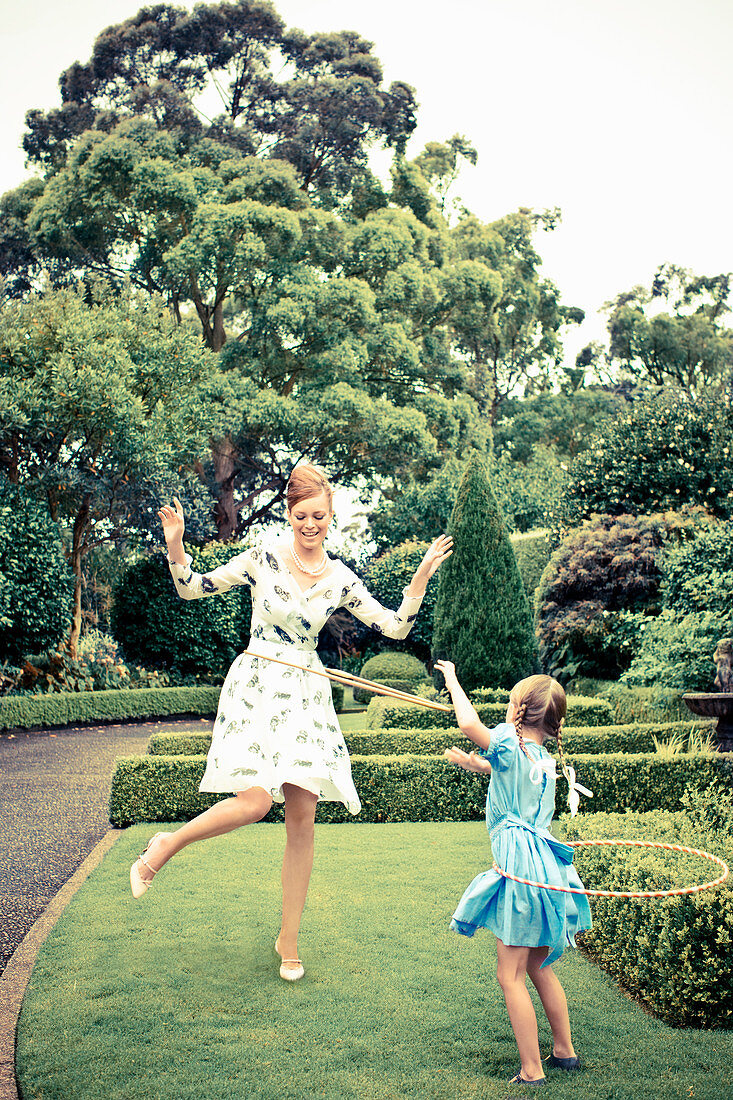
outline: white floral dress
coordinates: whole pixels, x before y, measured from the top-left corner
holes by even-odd
[[[284,801],[283,783],[290,783],[316,794],[321,800],[342,802],[354,816],[362,808],[353,782],[348,754],[333,705],[329,680],[242,653],[234,660],[222,688],[206,769],[199,790],[207,792],[239,792],[260,785],[278,802]],[[331,559],[330,571],[303,592],[291,573],[283,555],[285,542],[277,542],[265,549],[251,549],[233,558],[229,563],[203,575],[191,571],[189,554],[184,567],[168,561],[180,597],[188,600],[222,593],[236,585],[248,584],[252,597],[251,639],[245,648],[319,671],[324,668],[315,650],[319,632],[335,609],[344,607],[374,630],[396,640],[408,636],[423,598],[404,596],[396,613],[384,608],[369,592],[354,572],[337,559]]]

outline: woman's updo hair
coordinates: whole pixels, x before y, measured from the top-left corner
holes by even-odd
[[[541,731],[545,737],[557,739],[561,751],[561,731],[567,708],[567,700],[565,691],[560,683],[547,675],[533,675],[517,683],[510,694],[518,711],[515,725],[522,749],[526,752],[522,735],[522,727],[526,726]]]
[[[292,511],[300,502],[325,492],[327,496],[329,511],[332,511],[333,490],[330,484],[326,473],[322,468],[311,464],[303,463],[293,467],[286,489],[287,505],[288,511]]]

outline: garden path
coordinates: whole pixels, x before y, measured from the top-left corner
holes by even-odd
[[[210,726],[210,719],[167,721],[110,725],[31,732],[21,731],[0,734],[0,974],[23,938],[52,899],[110,828],[108,812],[110,786],[115,757],[143,752],[151,734],[161,728],[196,728]]]

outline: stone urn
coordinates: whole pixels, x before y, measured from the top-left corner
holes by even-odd
[[[718,718],[715,734],[718,751],[725,752],[733,752],[733,639],[727,638],[719,641],[713,656],[717,669],[714,685],[717,690],[709,693],[685,693],[682,697],[689,710],[697,716]]]

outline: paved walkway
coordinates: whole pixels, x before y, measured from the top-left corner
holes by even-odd
[[[209,719],[92,727],[0,735],[0,971],[41,913],[109,829],[108,804],[111,779],[115,757],[142,753],[152,732],[162,728],[211,728]]]

